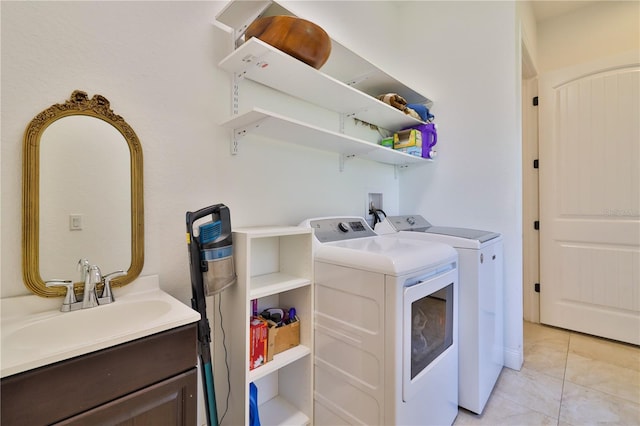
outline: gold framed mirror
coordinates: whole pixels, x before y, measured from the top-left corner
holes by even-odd
[[[44,281],[56,279],[72,279],[79,276],[75,266],[80,258],[88,258],[91,263],[99,266],[110,265],[101,271],[105,274],[122,268],[127,274],[112,281],[114,287],[126,285],[140,274],[144,261],[143,156],[140,142],[135,132],[123,118],[113,112],[107,99],[98,93],[91,98],[84,92],[76,89],[65,103],[52,105],[33,118],[25,130],[23,145],[23,196],[22,257],[24,282],[27,288],[39,296],[48,297],[64,296],[65,289],[60,287],[47,288]],[[79,294],[84,283],[76,282],[74,287]],[[107,259],[112,253],[115,259]]]

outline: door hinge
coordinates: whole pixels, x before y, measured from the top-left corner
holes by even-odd
[[[539,230],[540,229],[540,225],[539,221],[534,221],[534,228],[535,230]]]
[[[536,293],[540,293],[540,283],[535,283],[534,286],[534,290]]]
[[[534,169],[538,169],[539,167],[539,159],[535,159],[534,161],[533,159],[533,167]]]
[[[538,96],[534,96],[532,101],[533,105],[534,106],[538,106],[539,102],[539,100]]]

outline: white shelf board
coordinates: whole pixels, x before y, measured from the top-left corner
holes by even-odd
[[[277,396],[267,401],[259,406],[259,413],[261,424],[270,425],[274,425],[301,426],[310,424],[310,419],[285,399],[279,396]]]
[[[273,360],[266,363],[254,369],[249,371],[248,380],[250,382],[257,380],[270,374],[302,358],[311,354],[310,348],[304,345],[298,345],[294,347],[278,354],[274,355]]]
[[[310,285],[311,283],[310,279],[301,277],[297,277],[281,273],[273,273],[251,277],[250,283],[251,287],[249,291],[249,299],[255,299],[260,298],[279,293]]]
[[[220,62],[218,66],[228,72],[257,82],[308,102],[339,113],[347,115],[392,131],[396,131],[422,122],[330,76],[306,64],[254,37],[250,39]]]
[[[327,151],[336,152],[349,157],[354,156],[389,164],[400,165],[426,163],[425,159],[410,155],[340,133],[331,131],[265,110],[259,108],[255,108],[243,114],[232,118],[220,124],[221,126],[234,129],[236,139],[240,138],[247,133],[252,133],[269,138]]]
[[[276,237],[295,235],[308,234],[313,232],[312,229],[293,226],[258,226],[254,227],[242,227],[234,228],[233,232],[246,234],[253,238]]]

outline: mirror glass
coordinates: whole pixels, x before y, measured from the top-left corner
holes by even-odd
[[[88,116],[76,115],[62,118],[50,124],[40,137],[40,210],[39,215],[40,243],[39,252],[41,277],[45,280],[58,278],[71,279],[77,276],[76,261],[84,257],[97,264],[105,274],[116,270],[127,269],[131,259],[130,241],[131,237],[130,208],[131,193],[130,158],[127,142],[118,130],[103,120]]]
[[[55,279],[80,279],[76,266],[79,258],[85,258],[100,267],[103,275],[121,269],[127,271],[126,275],[111,281],[115,287],[129,283],[139,275],[144,261],[143,233],[142,150],[136,134],[128,124],[111,110],[109,101],[99,94],[90,99],[84,91],[74,91],[70,99],[63,104],[52,105],[33,119],[25,131],[23,175],[23,269],[26,286],[40,296],[58,296],[64,294],[64,289],[58,287],[46,288],[45,281]],[[76,292],[81,292],[82,283],[77,282]]]

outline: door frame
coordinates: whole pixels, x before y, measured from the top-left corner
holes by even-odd
[[[523,268],[523,320],[539,324],[539,294],[535,290],[535,284],[539,282],[540,267],[539,260],[539,231],[534,228],[534,221],[539,220],[539,178],[538,169],[533,168],[533,162],[538,159],[538,107],[534,105],[533,98],[538,96],[538,84],[537,71],[525,44],[522,43],[522,178],[522,196]]]

